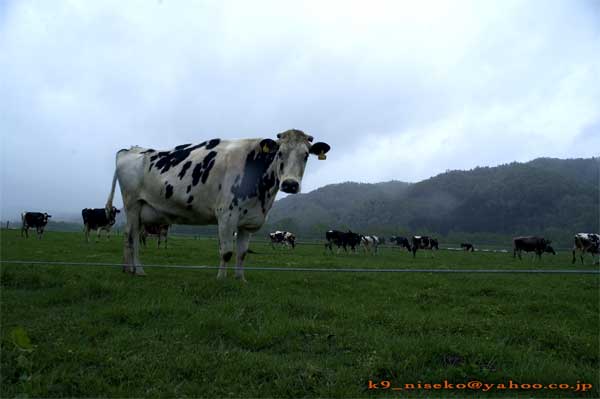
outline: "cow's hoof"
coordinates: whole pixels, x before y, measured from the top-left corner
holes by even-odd
[[[242,283],[246,284],[247,282],[247,281],[244,276],[235,276],[236,280],[241,282]]]
[[[136,268],[133,274],[137,276],[144,277],[146,276],[146,274],[144,270],[140,268]]]

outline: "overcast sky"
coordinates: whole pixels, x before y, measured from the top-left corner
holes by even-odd
[[[288,128],[298,128],[333,146],[327,161],[309,160],[302,190],[306,192],[330,183],[346,181],[376,182],[389,180],[418,181],[444,171],[528,160],[542,156],[568,158],[600,155],[600,0],[480,1],[220,1],[70,1],[0,1],[0,106],[2,218],[11,218],[22,210],[79,213],[83,207],[103,207],[110,187],[116,150],[133,145],[167,149],[176,145],[214,138],[272,137]]]

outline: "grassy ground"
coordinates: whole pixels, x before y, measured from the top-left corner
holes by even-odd
[[[1,275],[1,397],[99,397],[163,396],[216,397],[469,397],[599,398],[599,275],[433,274],[350,274],[247,271],[245,285],[234,280],[216,281],[216,270],[146,269],[147,278],[135,278],[122,274],[118,268],[3,264]],[[250,246],[260,254],[250,255],[247,266],[268,266],[410,268],[572,268],[569,252],[545,257],[540,263],[527,256],[521,263],[504,254],[439,251],[434,258],[419,251],[416,259],[401,250],[383,249],[379,255],[326,255],[321,246],[299,246],[295,251],[270,249],[266,244],[254,243]],[[121,239],[85,244],[82,234],[49,232],[42,241],[21,239],[16,231],[1,231],[1,259],[101,262],[120,262]],[[216,241],[173,238],[169,250],[156,249],[153,240],[141,258],[146,264],[218,264]],[[393,388],[410,384],[460,384],[475,380],[490,384],[569,384],[574,388],[561,389],[418,390],[369,389],[369,382],[390,381]],[[594,384],[585,392],[574,392],[578,383]],[[576,268],[594,269],[590,264]]]

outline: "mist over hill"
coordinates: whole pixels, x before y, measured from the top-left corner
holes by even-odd
[[[539,158],[526,163],[515,162],[495,167],[480,167],[465,171],[449,171],[417,183],[411,184],[398,181],[370,184],[350,182],[326,186],[309,193],[286,197],[276,202],[269,216],[267,229],[283,229],[293,231],[300,235],[321,237],[327,229],[349,229],[366,234],[433,234],[458,238],[473,235],[503,236],[527,234],[543,234],[565,243],[570,242],[573,233],[583,231],[598,231],[600,222],[599,207],[599,159],[566,159]]]

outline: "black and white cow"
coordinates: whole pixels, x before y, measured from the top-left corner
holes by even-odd
[[[474,252],[474,248],[473,244],[469,243],[461,243],[460,245],[463,250],[469,252]]]
[[[332,246],[335,245],[338,247],[338,254],[341,247],[346,253],[349,246],[352,252],[356,252],[356,248],[361,242],[361,235],[354,233],[351,231],[345,232],[334,230],[330,230],[326,232],[326,242],[325,247],[329,249],[332,253]]]
[[[527,236],[523,237],[517,237],[513,238],[513,259],[518,255],[519,259],[522,259],[521,254],[522,251],[529,252],[535,252],[538,259],[541,259],[542,254],[545,252],[556,254],[554,250],[550,245],[551,241],[541,237],[531,236]]]
[[[592,257],[592,263],[596,263],[600,263],[600,235],[592,233],[579,233],[574,236],[574,242],[572,263],[576,263],[576,251],[579,251],[581,262],[583,265],[584,261],[584,257],[585,253],[590,253]],[[593,262],[595,257],[598,257],[597,261]]]
[[[296,238],[294,234],[290,232],[286,231],[276,231],[269,234],[270,242],[273,249],[275,244],[284,245],[287,247],[292,246],[290,247],[295,248],[295,242]]]
[[[168,232],[171,225],[165,224],[153,224],[151,225],[145,224],[141,233],[140,234],[140,243],[146,248],[146,241],[149,236],[153,236],[157,237],[157,247],[160,248],[161,241],[164,237],[165,248],[168,248]]]
[[[379,238],[376,236],[367,236],[361,235],[361,243],[364,249],[365,253],[370,252],[368,253],[375,254],[378,252],[378,247],[381,243]]]
[[[21,214],[22,222],[21,237],[24,232],[27,239],[28,237],[28,228],[36,228],[38,239],[41,239],[45,228],[51,215],[46,213],[34,212],[24,212]]]
[[[431,250],[431,254],[433,257],[433,249],[439,250],[437,239],[432,238],[427,236],[413,236],[411,250],[412,248],[413,257],[416,257],[416,253],[418,249]]]
[[[112,226],[115,224],[116,216],[120,211],[114,206],[107,210],[103,208],[86,208],[82,210],[82,217],[83,219],[86,242],[89,242],[89,235],[92,230],[97,232],[96,242],[100,237],[101,231],[106,231],[107,235],[107,239],[109,239]]]
[[[139,259],[139,236],[142,224],[186,224],[197,225],[218,224],[220,264],[217,278],[226,278],[227,266],[233,254],[233,233],[237,231],[237,256],[235,277],[244,280],[243,264],[248,248],[250,234],[261,228],[279,190],[292,194],[300,192],[302,178],[309,155],[314,154],[324,160],[331,146],[321,142],[312,144],[313,138],[299,130],[289,130],[277,135],[277,141],[271,139],[209,140],[196,145],[185,144],[168,151],[158,151],[135,146],[128,150],[120,150],[116,156],[116,170],[106,207],[111,207],[117,180],[120,187],[127,216],[124,250],[124,269],[138,275],[145,274]]]
[[[391,243],[394,243],[399,246],[405,248],[410,252],[412,250],[411,245],[408,239],[404,237],[398,236],[393,236],[389,239]]]

